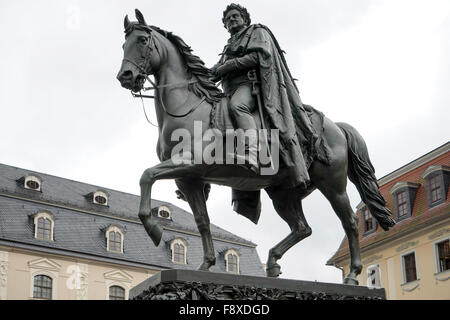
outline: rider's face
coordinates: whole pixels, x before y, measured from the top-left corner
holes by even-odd
[[[226,15],[224,21],[225,19],[225,24],[228,31],[232,34],[234,34],[239,31],[243,29],[246,25],[245,21],[241,14],[238,10],[234,9],[231,9]]]

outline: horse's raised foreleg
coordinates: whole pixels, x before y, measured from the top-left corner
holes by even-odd
[[[289,190],[276,190],[268,188],[266,190],[271,198],[275,209],[281,218],[287,222],[291,229],[291,233],[284,239],[269,251],[268,260],[266,266],[267,277],[278,277],[281,273],[280,266],[277,262],[290,248],[305,238],[311,235],[312,231],[307,223],[303,213],[302,204],[302,199],[300,195],[300,190],[296,188]]]
[[[146,231],[156,246],[158,246],[162,237],[163,230],[162,227],[152,220],[151,215],[151,190],[153,182],[147,177],[145,171],[140,180],[141,193],[141,197],[139,211],[139,217]]]
[[[151,212],[151,190],[152,186],[157,180],[164,179],[176,179],[184,176],[189,173],[191,174],[197,172],[197,176],[202,168],[198,165],[188,164],[176,164],[171,160],[167,160],[151,168],[146,169],[142,175],[140,180],[141,196],[139,211],[139,217],[143,224],[146,231],[157,247],[159,245],[162,235],[163,229],[152,219]]]
[[[178,187],[183,194],[185,199],[189,204],[194,215],[195,220],[202,239],[203,250],[204,254],[203,261],[198,270],[205,271],[209,271],[209,268],[214,265],[216,261],[210,227],[210,222],[207,210],[206,201],[206,197],[204,193],[205,187],[203,182],[184,179],[183,180],[179,179],[176,183]]]

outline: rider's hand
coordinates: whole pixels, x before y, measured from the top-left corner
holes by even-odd
[[[221,77],[234,70],[235,70],[235,63],[231,60],[229,60],[217,67],[216,72],[217,75]]]

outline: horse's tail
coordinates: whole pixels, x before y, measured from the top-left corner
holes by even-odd
[[[362,200],[367,206],[371,214],[378,222],[383,229],[387,231],[391,227],[395,225],[395,221],[393,220],[391,211],[385,206],[386,203],[379,191],[379,187],[377,181],[374,168],[370,160],[367,147],[363,139],[356,129],[345,123],[336,123],[346,136],[348,148],[348,163],[348,176],[350,180],[356,187],[360,195]]]

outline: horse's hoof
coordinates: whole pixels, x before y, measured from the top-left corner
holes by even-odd
[[[201,271],[210,272],[209,267],[211,266],[206,265],[208,264],[202,263],[198,269],[196,270]]]
[[[349,285],[359,285],[359,283],[357,279],[355,278],[349,277],[347,277],[345,278],[343,283]]]
[[[271,265],[270,267],[266,268],[266,271],[267,277],[277,277],[281,274],[282,274],[280,265],[275,263],[276,264]]]

